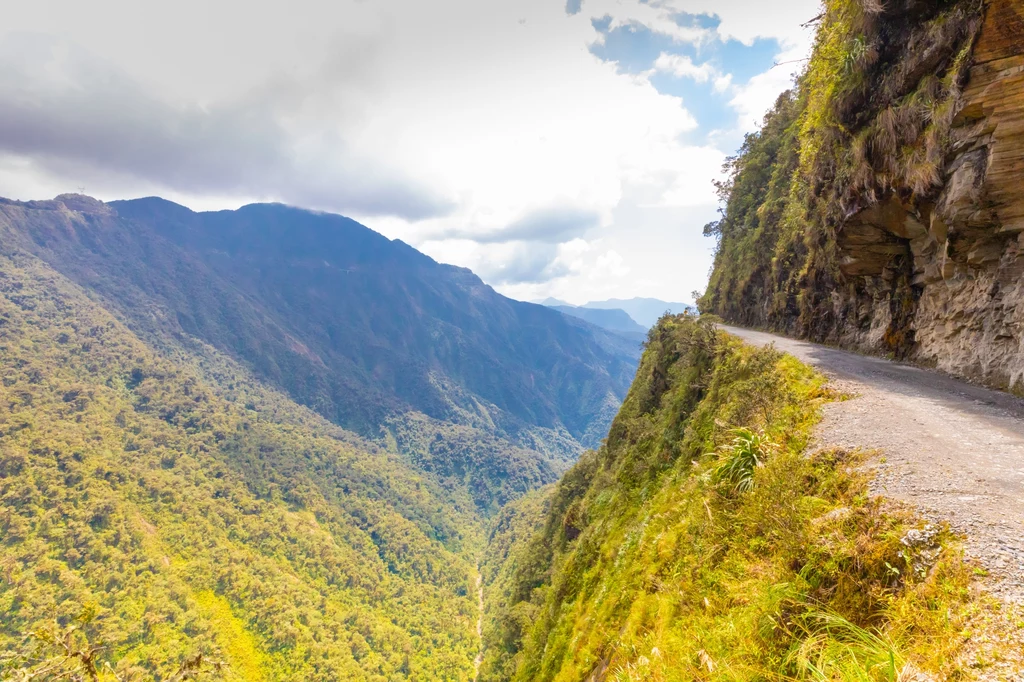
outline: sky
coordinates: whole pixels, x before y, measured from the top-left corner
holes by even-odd
[[[81,191],[104,200],[159,195],[198,210],[233,208],[257,201],[274,201],[347,215],[392,238],[400,238],[442,262],[469,267],[502,293],[525,301],[554,296],[571,302],[640,296],[689,301],[706,283],[715,244],[700,233],[718,209],[712,181],[797,72],[814,36],[803,24],[818,14],[820,0],[789,0],[768,5],[756,0],[464,0],[179,0],[170,4],[132,0],[35,0],[7,5],[0,31],[0,196],[25,200]]]

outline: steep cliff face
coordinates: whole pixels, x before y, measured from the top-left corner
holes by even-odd
[[[927,232],[910,243],[921,255],[915,254],[915,282],[922,290],[914,324],[917,330],[915,355],[948,371],[1007,387],[1024,388],[1024,165],[1024,5],[1016,0],[995,0],[989,5],[975,51],[962,109],[957,119],[955,152],[946,164],[944,186]]]
[[[703,307],[737,322],[777,329],[856,348],[908,357],[997,387],[1024,389],[1024,199],[1024,4],[1017,0],[876,3],[869,0],[828,2],[812,59],[796,90],[782,97],[759,134],[750,137],[732,165],[732,179],[721,188],[727,203],[722,220],[708,226],[722,240]]]

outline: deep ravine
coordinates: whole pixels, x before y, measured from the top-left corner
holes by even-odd
[[[476,581],[478,593],[478,616],[476,629],[479,643],[479,650],[474,660],[474,682],[479,679],[479,673],[483,658],[484,647],[483,638],[484,600],[484,593],[483,588],[482,577],[479,562],[476,567]]]

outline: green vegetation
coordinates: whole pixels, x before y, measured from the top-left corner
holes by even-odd
[[[476,577],[487,519],[508,503],[557,479],[586,443],[600,441],[634,370],[639,346],[544,308],[502,298],[467,271],[443,265],[344,218],[267,205],[202,215],[158,199],[110,204],[71,194],[49,202],[0,202],[0,611],[0,679],[169,680],[205,675],[250,680],[466,680],[479,650]]]
[[[0,659],[0,679],[34,679],[24,671],[60,663],[70,679],[88,679],[90,667],[123,680],[173,679],[201,661],[223,662],[227,679],[266,680],[404,679],[463,680],[472,676],[478,610],[471,583],[481,527],[472,502],[462,491],[447,492],[431,477],[411,468],[406,460],[368,444],[249,378],[243,370],[213,355],[162,358],[80,290],[32,256],[0,256],[0,617],[0,650],[15,652]]]
[[[224,355],[264,383],[333,422],[399,455],[445,482],[466,489],[484,514],[540,485],[554,482],[585,447],[599,443],[625,394],[639,358],[639,343],[568,319],[554,311],[502,297],[467,270],[438,263],[401,242],[388,239],[347,218],[277,205],[251,205],[235,211],[199,213],[157,198],[105,203],[72,194],[53,201],[23,203],[0,200],[0,253],[28,252],[83,288],[151,347],[174,357]]]
[[[29,682],[34,680],[78,682],[96,682],[102,679],[123,680],[109,660],[101,661],[105,648],[90,643],[82,630],[96,615],[94,609],[87,608],[69,624],[63,625],[56,619],[29,633],[21,647],[0,654],[0,672],[9,672],[11,678],[20,682]],[[185,658],[175,673],[166,678],[166,682],[183,682],[187,680],[220,679],[229,671],[223,662],[212,660],[201,653]],[[245,679],[260,679],[248,675]]]
[[[522,497],[506,506],[492,521],[486,549],[481,566],[481,576],[486,589],[483,637],[487,644],[483,651],[482,670],[511,670],[513,653],[516,649],[519,633],[531,625],[532,608],[519,608],[512,590],[518,574],[528,571],[535,571],[539,568],[528,564],[536,558],[527,551],[528,543],[548,513],[554,486],[549,486]]]
[[[411,412],[385,422],[379,446],[354,435],[269,387],[238,362],[195,339],[177,345],[129,330],[96,298],[33,256],[12,248],[0,256],[0,658],[2,680],[471,680],[478,648],[477,559],[487,595],[480,680],[583,680],[593,673],[619,680],[759,679],[896,679],[911,669],[957,673],[963,632],[976,606],[967,591],[971,576],[944,532],[925,527],[901,510],[869,497],[855,457],[843,452],[805,452],[819,404],[830,398],[819,375],[773,350],[744,347],[719,333],[710,319],[667,315],[650,334],[640,370],[603,447],[585,454],[556,484],[524,494],[558,471],[523,468],[529,449],[501,459],[509,441],[475,441],[473,428]],[[484,539],[485,518],[503,504]]]
[[[890,274],[874,286],[888,290],[893,317],[883,339],[893,353],[904,353],[914,341],[907,324],[916,304],[908,242],[898,237],[903,225],[894,225],[895,233],[879,235],[869,249],[855,236],[842,245],[842,226],[861,210],[891,201],[910,207],[926,223],[941,186],[940,171],[953,143],[950,128],[962,108],[961,94],[984,7],[980,0],[913,1],[898,5],[867,0],[827,0],[810,62],[793,91],[782,94],[758,133],[748,136],[738,154],[726,163],[727,180],[717,185],[724,204],[721,218],[705,227],[705,234],[720,239],[713,272],[699,309],[745,325],[778,329],[821,340],[834,339],[843,324],[867,325],[872,292],[865,282],[849,274]],[[844,256],[852,253],[861,260],[860,270],[842,271]]]
[[[650,333],[642,363],[618,416],[611,420],[635,367],[630,344],[551,311],[501,298],[466,271],[444,266],[347,220],[270,205],[202,215],[156,199],[103,205],[81,197],[29,204],[0,201],[0,654],[0,679],[471,680],[478,652],[476,561],[488,594],[479,680],[901,680],[917,671],[956,677],[979,606],[967,589],[973,577],[946,531],[925,526],[901,508],[870,497],[856,454],[806,448],[820,405],[831,398],[820,375],[771,349],[746,348],[717,331],[709,317],[667,316]],[[874,0],[828,0],[808,70],[726,165],[722,217],[705,229],[720,240],[713,274],[700,308],[739,322],[830,339],[840,319],[859,319],[859,310],[838,308],[867,295],[844,272],[840,228],[851,215],[885,201],[924,205],[934,199],[982,7],[980,0],[909,1],[890,11]],[[905,328],[915,300],[907,267],[898,254],[888,265],[892,320],[884,338],[895,353],[913,343]],[[582,445],[599,445],[569,467]]]
[[[550,492],[513,507],[495,535],[514,570],[488,573],[494,622],[485,631],[486,650],[480,680],[650,680],[738,679],[906,680],[913,669],[946,675],[958,672],[962,630],[976,608],[967,590],[972,576],[947,532],[923,525],[902,509],[870,496],[855,455],[838,451],[807,451],[807,441],[821,404],[832,398],[819,374],[770,348],[753,349],[718,332],[708,318],[668,315],[651,333],[638,375],[602,449],[587,453]],[[524,531],[532,518],[534,535]]]
[[[749,492],[755,486],[755,474],[757,470],[775,450],[776,446],[763,435],[755,433],[749,429],[741,427],[735,430],[733,440],[721,448],[721,460],[714,473],[716,482],[727,482],[734,485],[737,492]]]
[[[569,466],[570,461],[555,457],[540,459],[536,454],[544,447],[540,442],[533,448],[518,446],[488,431],[432,419],[420,413],[408,413],[385,422],[389,448],[406,458],[420,470],[433,475],[447,489],[467,491],[482,514],[489,515],[497,513],[501,508],[522,495],[554,481]]]

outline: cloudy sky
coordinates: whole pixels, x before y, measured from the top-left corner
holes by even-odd
[[[390,237],[401,238],[441,261],[468,266],[505,294],[528,300],[552,296],[580,303],[593,299],[642,296],[684,301],[705,283],[713,246],[700,232],[717,208],[711,183],[722,164],[790,81],[799,64],[772,65],[805,57],[812,35],[802,24],[817,15],[819,0],[789,0],[767,6],[757,0],[322,0],[179,0],[168,4],[127,0],[35,0],[7,5],[0,31],[0,195],[20,199],[44,198],[79,189],[104,200],[157,194],[199,210],[236,207],[254,201],[277,201],[349,215]]]

